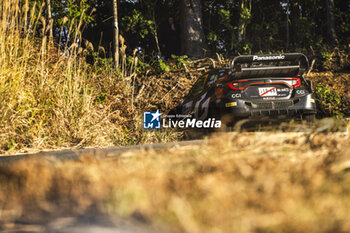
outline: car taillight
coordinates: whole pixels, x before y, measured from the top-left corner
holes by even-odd
[[[293,87],[299,87],[301,85],[301,81],[300,78],[294,78],[292,79],[293,81],[292,80],[293,85],[292,83]]]
[[[240,83],[247,82],[249,81],[247,80],[240,80],[235,82],[229,83],[229,87],[234,90],[243,90],[246,88],[244,87],[240,87]]]
[[[295,77],[297,78],[285,78],[285,79],[267,82],[263,81],[257,81],[249,83],[249,80],[239,80],[228,84],[231,89],[236,90],[243,90],[249,86],[253,85],[257,85],[270,84],[268,85],[275,84],[285,84],[292,88],[293,87],[299,87],[301,84],[301,79],[299,78],[300,76]]]
[[[285,80],[291,80],[292,86],[295,87],[299,87],[301,85],[301,81],[300,78],[289,78]]]
[[[237,82],[232,82],[234,83],[229,83],[229,87],[234,90],[240,90],[239,85],[239,83]]]

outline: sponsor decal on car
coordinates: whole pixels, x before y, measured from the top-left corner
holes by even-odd
[[[238,93],[235,93],[234,95],[233,93],[231,97],[234,99],[238,99],[242,97],[242,94]]]
[[[288,88],[279,88],[278,87],[277,92],[288,92],[291,90]]]
[[[227,103],[226,102],[225,107],[233,107],[237,106],[237,102],[229,102],[231,103]]]
[[[306,91],[304,90],[297,90],[296,93],[298,95],[305,95],[306,93]]]
[[[276,96],[278,95],[276,87],[269,87],[265,88],[261,88],[257,89],[259,90],[259,93],[260,97],[267,97]]]
[[[284,55],[270,56],[255,56],[257,55],[253,56],[253,61],[257,61],[272,60],[284,60],[285,58],[285,56]]]
[[[266,97],[262,99],[266,101],[276,100],[276,98],[274,97]]]

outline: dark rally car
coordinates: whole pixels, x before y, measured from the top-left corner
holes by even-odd
[[[266,119],[279,119],[295,117],[299,117],[307,121],[313,121],[316,113],[316,104],[314,95],[312,92],[311,81],[305,79],[303,75],[309,68],[308,58],[305,55],[297,53],[289,54],[241,56],[237,57],[233,60],[230,68],[213,70],[199,78],[195,83],[183,103],[172,110],[169,114],[191,115],[197,119],[204,120],[209,118],[222,119],[222,118],[229,119],[233,122],[241,119],[252,118],[261,120]]]

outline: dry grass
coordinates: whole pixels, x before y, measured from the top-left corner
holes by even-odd
[[[138,61],[135,55],[128,65],[124,62],[121,70],[117,72],[107,67],[100,67],[85,63],[84,55],[94,47],[86,41],[86,50],[82,49],[77,43],[73,43],[65,48],[65,52],[59,51],[46,35],[50,27],[42,16],[44,7],[38,5],[39,1],[31,9],[27,1],[23,1],[23,7],[19,8],[19,0],[12,1],[1,1],[0,6],[0,150],[1,154],[67,147],[97,146],[118,145],[175,140],[178,135],[169,131],[160,133],[142,131],[142,112],[145,107],[145,99],[141,97],[138,102],[134,101],[136,94],[132,82],[136,78],[135,67]],[[75,24],[69,28],[74,39],[82,39],[79,30],[82,26],[82,22],[77,19]],[[127,55],[122,53],[123,61]],[[149,97],[153,95],[146,93]],[[125,50],[125,46],[120,48]]]
[[[149,151],[124,153],[121,157],[101,160],[86,156],[75,162],[53,163],[49,161],[24,161],[0,169],[0,217],[3,230],[17,226],[9,224],[15,221],[41,225],[57,217],[81,215],[93,207],[97,214],[106,213],[110,215],[129,218],[135,216],[150,224],[167,226],[174,231],[183,232],[334,232],[350,232],[350,191],[349,156],[350,150],[349,137],[342,133],[323,134],[297,133],[234,133],[213,136],[206,145],[165,150],[160,152]]]
[[[135,53],[127,62],[126,46],[121,38],[121,68],[116,72],[106,58],[100,65],[99,61],[92,65],[85,62],[84,56],[90,51],[95,50],[90,42],[84,42],[86,49],[82,49],[76,42],[66,46],[65,51],[58,50],[56,45],[46,36],[52,25],[48,25],[43,16],[45,7],[38,2],[31,9],[27,1],[20,1],[24,5],[19,8],[19,0],[0,1],[0,154],[12,154],[20,152],[32,152],[45,149],[97,146],[124,145],[133,144],[172,141],[182,139],[182,134],[173,130],[159,131],[145,131],[142,127],[142,112],[159,109],[164,113],[179,104],[187,93],[195,79],[206,70],[197,71],[198,67],[215,65],[215,61],[206,59],[190,62],[182,69],[174,69],[170,72],[161,75],[145,72],[141,75],[137,75],[137,67],[139,61]],[[348,108],[349,99],[346,91],[349,81],[349,75],[343,74],[336,85],[330,87],[340,92],[343,102],[343,107]],[[70,28],[72,37],[81,39],[80,29],[84,24],[77,18]],[[324,79],[325,74],[312,74],[317,83],[333,83],[333,78]],[[224,63],[222,59],[218,56],[220,63]]]
[[[134,216],[156,225],[165,225],[174,231],[183,232],[344,232],[350,232],[349,218],[350,214],[349,137],[342,134],[264,133],[252,134],[245,133],[213,136],[207,145],[167,150],[159,152],[149,151],[126,153],[121,157],[100,160],[87,155],[78,161],[63,162],[28,160],[0,168],[0,231],[15,230],[18,222],[41,225],[58,217],[82,215],[92,209],[98,213],[128,218]],[[181,100],[195,79],[187,71],[159,76],[136,77],[134,69],[138,59],[134,56],[130,65],[125,63],[126,55],[122,54],[123,64],[120,72],[87,64],[82,58],[85,52],[73,43],[62,55],[45,36],[50,27],[41,16],[43,7],[34,14],[34,8],[29,8],[26,1],[21,9],[18,0],[0,2],[0,153],[10,153],[64,147],[70,147],[119,145],[177,140],[179,134],[172,131],[142,131],[142,110],[156,109],[168,110]],[[74,37],[80,38],[79,30],[82,22],[76,21]],[[347,94],[343,87],[332,86]],[[348,83],[348,76],[344,76],[341,80]],[[320,82],[325,81],[314,76]]]

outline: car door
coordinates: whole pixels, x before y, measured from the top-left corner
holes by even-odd
[[[180,112],[185,115],[192,114],[193,116],[196,115],[196,109],[199,109],[200,107],[201,102],[203,102],[203,98],[205,98],[206,89],[205,86],[207,80],[211,73],[207,73],[199,77],[195,83],[192,87],[189,93],[181,106],[181,110]]]
[[[210,104],[213,98],[213,87],[217,80],[218,76],[218,72],[219,71],[215,70],[200,77],[194,85],[185,101],[184,105],[184,110],[191,110],[186,112],[187,114],[191,113],[196,118],[201,120],[205,120],[208,116]]]

